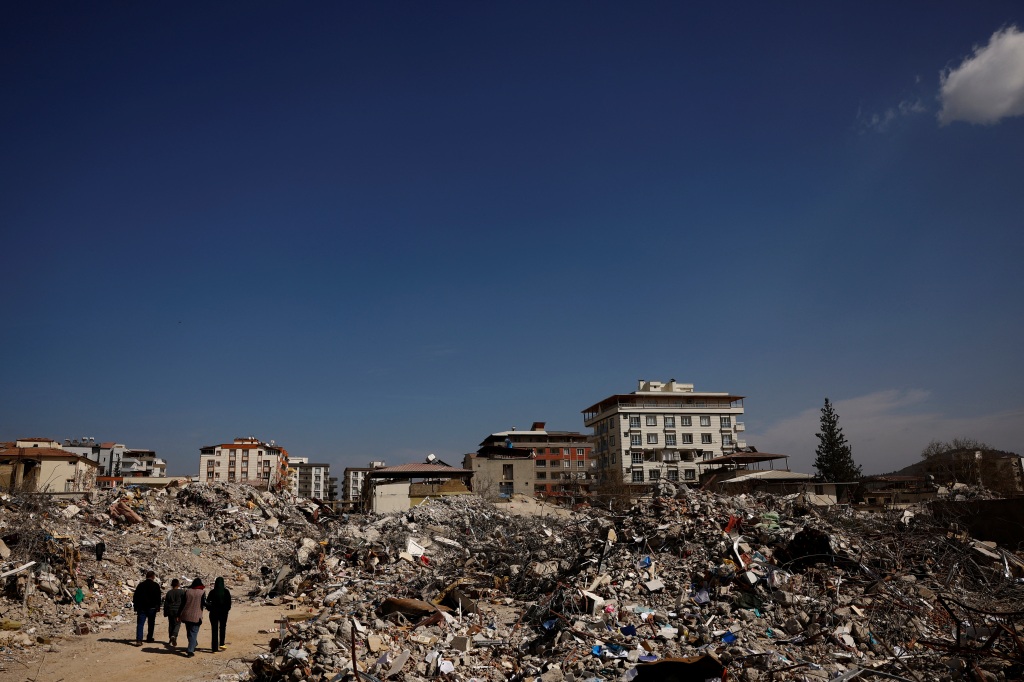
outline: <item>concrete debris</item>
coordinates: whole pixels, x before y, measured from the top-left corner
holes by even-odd
[[[325,505],[228,484],[190,485],[179,490],[108,493],[70,504],[7,497],[0,535],[11,553],[0,562],[0,574],[34,560],[37,565],[5,577],[5,597],[32,604],[0,638],[8,646],[26,646],[24,633],[69,634],[130,618],[130,590],[149,568],[161,579],[224,576],[234,585],[250,585],[249,597],[283,612],[266,652],[252,661],[248,679],[263,681],[424,680],[440,677],[461,681],[732,680],[759,682],[790,680],[1010,680],[1024,677],[1024,559],[1010,549],[976,539],[933,518],[925,508],[885,515],[838,508],[823,511],[802,506],[796,496],[720,495],[700,490],[661,486],[657,495],[618,513],[585,506],[571,511],[534,502],[494,505],[469,495],[433,498],[408,511],[382,515],[334,515]],[[108,551],[101,562],[90,556],[101,532]],[[77,588],[86,596],[76,605]]]

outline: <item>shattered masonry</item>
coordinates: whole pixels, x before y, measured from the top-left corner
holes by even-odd
[[[1016,552],[974,539],[922,512],[874,515],[842,508],[827,512],[801,507],[794,498],[753,495],[726,496],[682,488],[676,497],[656,497],[622,512],[553,508],[525,498],[494,506],[473,495],[432,499],[411,510],[380,516],[337,516],[314,502],[231,484],[192,484],[180,489],[101,492],[94,501],[54,502],[39,496],[0,495],[0,573],[5,581],[0,628],[0,666],[64,638],[131,619],[131,591],[149,567],[166,587],[172,578],[225,576],[231,585],[249,587],[249,598],[267,605],[279,629],[268,637],[269,652],[250,660],[237,679],[326,681],[361,680],[711,680],[1012,680],[1024,677],[1024,562]],[[98,563],[91,547],[101,532],[108,550]]]

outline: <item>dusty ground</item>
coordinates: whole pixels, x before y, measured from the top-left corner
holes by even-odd
[[[101,682],[127,680],[134,682],[184,682],[200,680],[216,680],[221,675],[230,675],[249,668],[243,661],[266,651],[269,641],[274,635],[259,630],[276,632],[275,619],[280,619],[284,613],[280,607],[270,607],[237,600],[230,613],[227,630],[228,650],[214,654],[210,652],[210,631],[206,615],[199,633],[197,654],[191,659],[183,654],[187,640],[183,627],[178,637],[179,648],[173,651],[167,647],[167,620],[159,615],[155,633],[156,643],[134,647],[135,622],[120,624],[113,629],[82,636],[69,636],[53,642],[52,647],[38,647],[15,660],[6,660],[0,670],[0,679],[21,682]]]

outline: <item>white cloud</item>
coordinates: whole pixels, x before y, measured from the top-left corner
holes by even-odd
[[[854,398],[834,402],[840,425],[852,449],[854,460],[861,465],[865,474],[883,473],[901,468],[918,460],[921,450],[932,440],[948,441],[956,437],[969,437],[985,442],[997,448],[1019,452],[1024,440],[1024,408],[973,417],[947,414],[928,408],[929,394],[926,390],[885,390]],[[746,442],[762,451],[791,455],[790,465],[793,470],[813,473],[814,450],[819,442],[815,436],[818,431],[821,405],[816,405],[770,426],[760,434],[747,433]]]
[[[920,99],[908,99],[902,101],[894,107],[890,107],[883,112],[868,115],[863,112],[858,112],[858,118],[863,128],[879,132],[886,132],[897,119],[926,112],[927,109]]]
[[[939,100],[943,103],[938,116],[940,124],[945,125],[957,121],[984,124],[993,124],[1006,117],[1024,115],[1024,34],[1015,26],[1010,26],[993,34],[987,45],[974,48],[973,55],[965,59],[958,67],[941,72]]]

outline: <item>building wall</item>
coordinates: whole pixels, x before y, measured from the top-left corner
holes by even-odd
[[[379,514],[383,514],[395,511],[403,511],[410,508],[410,483],[406,481],[380,483],[373,487],[372,511]]]
[[[473,491],[488,497],[498,497],[507,498],[516,493],[532,496],[535,472],[534,458],[492,458],[471,453],[464,458],[463,467],[474,471],[473,482]]]
[[[739,419],[744,413],[742,399],[726,393],[694,393],[692,384],[649,382],[642,381],[634,393],[610,397],[584,412],[585,424],[592,429],[599,475],[606,476],[617,470],[625,482],[645,486],[663,477],[676,482],[696,484],[699,478],[698,463],[706,459],[732,453],[746,445],[741,437],[745,427]]]
[[[76,457],[66,459],[45,459],[39,464],[36,482],[36,491],[41,492],[87,491],[95,488],[96,466]]]

